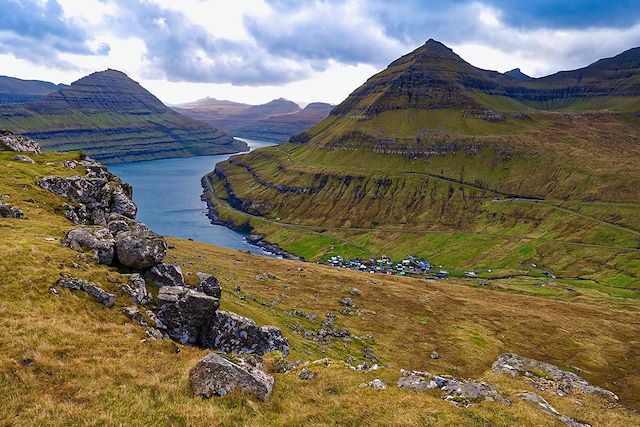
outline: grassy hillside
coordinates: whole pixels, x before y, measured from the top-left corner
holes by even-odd
[[[501,352],[511,351],[578,371],[591,382],[620,394],[622,403],[636,408],[640,403],[639,351],[640,313],[637,300],[598,292],[570,292],[564,281],[551,281],[545,287],[566,295],[565,300],[542,293],[527,296],[520,292],[528,286],[515,279],[497,280],[484,289],[463,278],[437,282],[335,270],[314,264],[265,258],[172,238],[168,261],[182,266],[189,283],[194,283],[197,270],[215,274],[223,284],[222,307],[254,318],[258,323],[279,326],[292,344],[288,361],[330,358],[329,367],[319,363],[308,367],[319,374],[317,380],[305,381],[298,377],[299,370],[277,374],[274,395],[265,404],[239,392],[209,400],[191,397],[187,371],[208,352],[165,341],[144,340],[144,330],[127,319],[121,309],[131,303],[119,289],[122,275],[116,268],[94,265],[78,253],[60,246],[60,240],[73,225],[60,214],[63,200],[35,186],[35,180],[44,175],[67,175],[74,172],[62,167],[62,162],[76,157],[72,154],[34,156],[35,166],[12,161],[13,153],[0,153],[0,192],[6,201],[25,211],[25,220],[0,219],[0,341],[0,395],[4,396],[0,419],[10,425],[80,425],[445,425],[560,425],[531,404],[512,397],[514,393],[527,390],[539,393],[564,414],[598,425],[634,425],[640,423],[638,416],[621,408],[608,409],[609,404],[592,395],[573,394],[565,398],[535,389],[527,382],[487,370]],[[438,392],[418,393],[395,388],[400,368],[428,370],[432,372],[484,379],[514,400],[511,405],[486,402],[463,409],[443,400]],[[336,326],[348,328],[353,338],[322,344],[309,340],[294,332],[301,327],[317,331],[327,312],[343,309],[337,302],[354,286],[363,293],[355,299],[363,314],[352,316],[337,314]],[[62,289],[58,299],[48,291],[62,272],[89,279],[118,296],[112,310],[97,304],[87,296]],[[340,361],[352,355],[359,362],[366,346],[372,348],[383,368],[370,372],[351,371]],[[375,391],[358,385],[379,377],[391,384],[387,390]],[[317,321],[290,315],[296,309],[318,315]],[[258,282],[255,276],[269,272],[276,278]],[[274,369],[274,357],[267,357],[267,369]],[[440,354],[439,360],[428,357],[434,349]]]

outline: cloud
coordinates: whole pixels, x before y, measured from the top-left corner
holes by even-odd
[[[118,0],[120,11],[110,18],[109,26],[124,32],[129,36],[134,36],[142,39],[147,47],[144,55],[145,67],[144,74],[149,77],[162,78],[173,81],[220,83],[232,83],[238,85],[252,85],[279,84],[302,79],[310,75],[314,68],[310,62],[297,62],[283,57],[270,54],[256,42],[215,37],[203,27],[192,23],[183,12],[164,8],[152,2],[128,0]]]
[[[64,16],[64,12],[60,4],[54,0],[41,1],[35,0],[0,0],[0,9],[2,13],[0,20],[0,53],[9,53],[18,58],[26,59],[34,63],[48,63],[62,67],[73,67],[70,63],[60,58],[60,53],[66,53],[84,55],[104,55],[109,53],[109,46],[101,42],[94,48],[95,42],[86,31]]]

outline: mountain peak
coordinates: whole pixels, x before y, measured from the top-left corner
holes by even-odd
[[[504,73],[504,75],[508,76],[521,81],[533,80],[533,78],[523,73],[520,69],[521,68],[516,68],[511,70]]]

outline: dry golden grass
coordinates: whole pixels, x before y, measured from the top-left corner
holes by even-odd
[[[508,394],[531,389],[525,382],[486,371],[499,352],[512,351],[566,367],[575,366],[586,371],[589,381],[619,393],[623,403],[637,408],[640,379],[638,375],[640,319],[637,306],[630,301],[625,308],[615,305],[570,302],[469,288],[452,281],[437,283],[333,270],[319,265],[264,258],[174,238],[167,261],[181,265],[192,282],[196,271],[212,272],[224,283],[223,308],[254,318],[257,322],[281,327],[293,346],[289,359],[315,360],[327,355],[333,360],[329,367],[313,366],[319,377],[309,383],[298,378],[296,371],[277,375],[273,397],[264,404],[240,393],[209,400],[192,397],[188,382],[188,370],[208,351],[180,346],[168,341],[145,341],[143,329],[129,321],[120,310],[131,303],[118,289],[119,272],[113,268],[81,263],[76,253],[44,238],[61,239],[73,225],[56,213],[63,201],[32,185],[37,177],[49,172],[66,173],[59,163],[70,156],[39,155],[35,166],[13,163],[8,155],[0,154],[0,194],[9,194],[9,202],[25,210],[26,220],[0,219],[0,425],[429,425],[448,426],[471,425],[558,425],[554,419],[521,400],[511,405],[483,403],[464,409],[443,401],[438,393],[409,393],[394,387],[401,367],[486,379]],[[298,322],[309,328],[319,326],[285,314],[296,308],[318,314],[321,319],[328,310],[339,311],[338,299],[352,286],[361,290],[363,295],[354,298],[360,307],[376,312],[363,317],[338,315],[337,326],[349,328],[354,335],[374,334],[375,343],[336,341],[326,346],[304,340],[287,327]],[[606,404],[593,397],[577,395],[563,398],[540,392],[563,413],[589,421],[593,425],[639,425],[640,417],[622,409],[606,410]],[[58,299],[47,291],[63,272],[87,278],[119,296],[112,310],[97,304],[86,295],[62,289]],[[365,373],[348,370],[339,360],[350,355],[360,358],[364,343],[371,346],[385,366],[378,371]],[[392,385],[385,391],[358,388],[358,384],[380,377]],[[271,271],[278,278],[260,282],[254,276]],[[428,355],[435,348],[442,358],[433,362]]]

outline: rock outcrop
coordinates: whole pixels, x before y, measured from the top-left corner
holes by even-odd
[[[4,150],[18,152],[29,152],[39,154],[41,150],[40,144],[32,139],[25,136],[15,135],[10,131],[4,130],[0,130],[0,150]]]
[[[135,273],[130,275],[131,284],[124,284],[121,289],[125,293],[130,297],[131,301],[137,304],[144,305],[149,304],[153,302],[153,295],[148,292],[144,278],[139,273]]]
[[[216,277],[212,275],[200,272],[198,272],[197,275],[200,280],[200,282],[196,289],[201,292],[213,297],[217,298],[221,298],[222,289],[220,284]]]
[[[207,398],[214,396],[223,396],[235,389],[240,389],[252,394],[257,398],[264,401],[268,399],[272,392],[274,384],[274,378],[256,367],[252,366],[241,359],[236,364],[212,352],[192,368],[189,375],[191,386],[194,394]]]
[[[166,254],[167,245],[163,238],[152,231],[146,226],[142,224],[137,224],[128,231],[119,232],[115,239],[115,249],[117,258],[120,263],[127,267],[139,270],[150,268],[162,262]]]
[[[499,372],[504,372],[514,377],[518,376],[522,376],[535,387],[542,390],[551,390],[561,396],[571,394],[574,390],[578,390],[584,393],[590,393],[599,395],[611,401],[617,402],[619,397],[612,392],[592,385],[584,379],[580,377],[575,373],[562,370],[556,366],[551,364],[509,353],[504,353],[492,364],[492,370]]]
[[[145,280],[149,283],[159,287],[168,286],[185,286],[183,274],[181,268],[178,266],[164,263],[160,263],[152,267],[149,271],[145,273]],[[220,299],[220,296],[216,297]]]
[[[64,277],[57,282],[57,285],[72,290],[76,290],[83,291],[91,295],[99,303],[108,307],[112,307],[115,303],[116,298],[115,295],[111,294],[94,284],[86,280],[72,277]]]
[[[200,342],[201,346],[224,352],[262,355],[275,350],[280,351],[286,356],[289,351],[288,342],[279,329],[271,326],[258,326],[250,319],[230,312],[218,311],[203,330]]]
[[[24,217],[23,211],[19,209],[14,207],[10,204],[4,202],[0,202],[0,218],[11,218],[20,219]]]
[[[72,230],[68,233],[66,238],[62,243],[62,245],[80,252],[85,251],[91,251],[94,259],[98,264],[110,265],[114,262],[115,248],[114,250],[115,241],[109,229],[102,227],[79,227]]]
[[[495,401],[505,403],[511,403],[494,388],[487,383],[460,379],[445,375],[439,376],[426,372],[410,371],[402,370],[402,376],[398,381],[398,387],[403,389],[410,390],[425,391],[438,388],[444,393],[444,399],[460,406],[468,407],[475,403],[483,401]]]
[[[534,393],[530,392],[524,392],[514,395],[520,399],[531,402],[535,404],[544,412],[556,418],[561,422],[570,427],[592,427],[588,424],[564,415],[562,415],[550,404],[546,400],[540,396]]]
[[[35,161],[31,158],[29,156],[23,155],[17,155],[12,158],[13,161],[15,161],[30,164],[35,164]]]
[[[166,333],[173,339],[183,344],[198,345],[201,332],[207,323],[213,318],[220,304],[220,300],[197,291],[186,287],[174,286],[165,286],[160,289],[157,304],[159,308],[158,317],[164,326]]]
[[[67,218],[76,224],[91,225],[107,225],[110,214],[115,213],[133,219],[137,212],[137,207],[131,199],[132,193],[131,187],[109,172],[105,166],[91,159],[87,158],[78,162],[77,165],[84,167],[86,171],[86,176],[75,176],[64,178],[53,176],[47,176],[36,182],[38,186],[53,193],[70,199],[75,205],[66,205],[64,211]],[[75,165],[67,166],[75,169]]]

